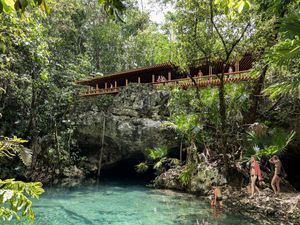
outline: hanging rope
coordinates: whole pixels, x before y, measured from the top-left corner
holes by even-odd
[[[103,115],[103,126],[102,131],[101,146],[100,151],[99,155],[100,153],[98,164],[98,168],[97,177],[99,178],[100,176],[102,164],[103,152],[104,143],[105,127],[105,121],[106,123],[105,115]]]

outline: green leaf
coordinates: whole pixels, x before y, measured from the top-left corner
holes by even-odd
[[[40,78],[45,81],[49,80],[48,79],[48,71],[47,70],[43,70],[40,75]]]
[[[242,0],[238,3],[238,11],[240,14],[243,10],[245,5],[245,2]]]
[[[147,171],[148,169],[148,165],[146,163],[142,162],[143,163],[138,163],[140,164],[136,165],[136,170],[138,173],[142,173]]]
[[[3,8],[4,12],[6,13],[10,13],[14,11],[15,10],[14,6],[15,4],[14,0],[2,0]]]
[[[50,12],[50,10],[47,3],[45,3],[47,2],[43,0],[41,3],[42,4],[39,4],[42,10],[46,12],[48,15]]]

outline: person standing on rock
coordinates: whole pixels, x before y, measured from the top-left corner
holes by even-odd
[[[276,155],[275,155],[268,161],[272,164],[274,164],[275,168],[274,174],[272,179],[271,184],[273,190],[275,194],[279,194],[280,192],[280,183],[281,179],[284,175],[282,173],[282,164],[278,156]]]
[[[260,194],[259,188],[256,185],[256,183],[257,177],[261,182],[262,178],[260,167],[255,155],[252,155],[250,161],[250,188],[251,194],[250,198],[253,198],[254,196],[255,191],[256,191]]]

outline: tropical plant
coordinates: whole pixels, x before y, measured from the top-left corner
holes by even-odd
[[[195,165],[191,163],[187,165],[186,165],[182,172],[180,173],[179,178],[180,183],[185,186],[188,185],[194,172],[196,167],[195,166]]]
[[[142,162],[136,165],[136,171],[139,173],[143,173],[147,171],[149,167],[145,162]]]
[[[157,174],[159,174],[163,172],[163,168],[164,164],[166,161],[166,156],[168,151],[167,147],[163,146],[159,146],[161,147],[157,147],[148,149],[147,156],[148,160],[146,162],[142,162],[137,165],[136,166],[136,171],[140,173],[146,172],[151,164],[155,170]]]
[[[49,12],[49,9],[46,0],[1,0],[0,3],[0,14],[3,10],[6,13],[11,13],[15,11],[19,11],[24,12],[26,7],[30,6],[34,7],[39,6],[44,11]]]
[[[247,133],[247,137],[249,145],[248,150],[246,156],[249,156],[248,157],[253,154],[256,154],[259,158],[263,157],[267,157],[268,158],[274,155],[282,154],[286,149],[288,145],[293,139],[295,135],[295,131],[292,131],[289,133],[282,129],[278,128],[272,128],[267,131],[265,135],[258,135],[254,131],[250,131]]]
[[[162,158],[167,155],[167,150],[168,150],[166,146],[159,146],[161,147],[157,147],[150,149],[148,149],[148,152],[147,157],[151,160],[153,161],[158,160]]]
[[[0,180],[0,204],[1,205],[0,210],[0,217],[4,220],[11,220],[15,217],[18,221],[23,217],[31,220],[35,219],[35,215],[32,209],[32,203],[28,198],[38,198],[44,191],[40,182],[33,182],[27,183],[20,181],[16,181],[13,179]]]
[[[31,162],[31,159],[32,153],[30,149],[26,148],[22,145],[20,145],[27,142],[27,141],[22,139],[15,136],[12,137],[14,138],[11,138],[0,136],[0,157],[6,157],[11,158],[15,156],[18,154],[20,158],[26,166],[29,166]]]
[[[3,220],[11,220],[15,217],[18,221],[23,217],[32,220],[36,217],[32,209],[32,201],[28,198],[38,198],[44,191],[42,187],[42,183],[38,182],[31,182],[27,183],[20,181],[16,181],[13,179],[0,180],[0,218]],[[6,157],[11,158],[17,154],[21,154],[20,155],[23,159],[28,152],[23,149],[20,144],[27,141],[14,137],[12,139],[5,137],[1,137],[0,144],[0,157]],[[22,159],[25,163],[27,160]],[[31,155],[29,152],[29,159]]]

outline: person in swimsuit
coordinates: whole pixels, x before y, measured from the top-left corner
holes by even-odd
[[[255,191],[257,191],[260,195],[260,192],[258,188],[255,183],[256,183],[257,178],[259,178],[259,181],[262,181],[262,179],[260,167],[256,159],[256,156],[254,155],[252,155],[250,161],[250,190],[251,194],[250,198],[253,198],[254,196]]]
[[[282,164],[277,155],[275,155],[268,161],[272,164],[274,164],[275,168],[274,174],[272,179],[271,184],[273,190],[275,194],[279,194],[280,192],[280,183],[282,176],[281,172],[282,170]]]
[[[221,209],[223,206],[223,200],[220,188],[215,184],[217,183],[212,183],[212,188],[214,195],[213,199],[211,201],[211,206],[217,206],[217,203],[220,207]]]

